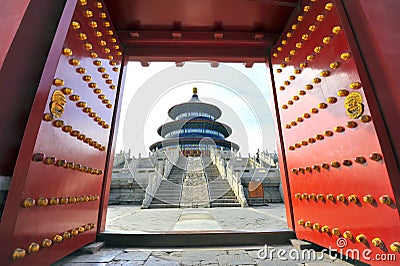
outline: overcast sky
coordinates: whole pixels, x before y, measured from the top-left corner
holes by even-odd
[[[256,64],[251,68],[245,68],[243,64],[221,64],[216,68],[212,68],[208,62],[193,62],[187,63],[182,67],[176,67],[174,63],[151,63],[149,67],[143,67],[137,62],[129,62],[128,66],[121,110],[121,116],[116,147],[117,151],[131,149],[134,156],[139,154],[148,155],[150,145],[162,139],[156,131],[159,126],[171,120],[166,112],[174,105],[188,101],[192,95],[192,88],[197,87],[199,97],[201,101],[217,105],[222,111],[222,117],[218,120],[230,126],[234,132],[228,139],[240,145],[240,152],[246,156],[249,151],[252,155],[259,149],[275,150],[274,130],[270,107],[271,102],[270,97],[271,88],[267,78],[265,64]]]

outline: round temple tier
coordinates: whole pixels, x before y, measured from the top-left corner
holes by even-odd
[[[225,150],[232,150],[237,151],[240,147],[236,144],[230,141],[218,139],[213,139],[213,142],[206,140],[203,138],[176,138],[174,139],[170,139],[157,142],[151,145],[150,148],[151,151],[159,150],[163,148],[173,147],[180,146],[181,150],[209,150],[212,148],[221,148]]]
[[[208,104],[200,101],[197,92],[197,88],[193,88],[193,93],[192,97],[188,102],[180,104],[174,106],[168,111],[168,115],[175,120],[187,119],[198,118],[207,118],[212,120],[216,120],[220,118],[221,114],[221,110],[214,105]]]
[[[222,123],[203,119],[193,119],[189,120],[179,120],[170,122],[163,125],[159,127],[157,131],[159,135],[165,138],[178,137],[189,137],[195,135],[199,135],[205,137],[215,137],[223,139],[231,135],[232,129],[228,126]]]
[[[195,150],[209,150],[212,148],[221,148],[225,150],[239,150],[239,145],[224,139],[232,134],[232,129],[227,125],[216,121],[221,115],[221,110],[217,107],[213,105],[201,102],[197,94],[197,88],[193,88],[193,93],[192,97],[188,102],[176,105],[171,108],[168,113],[169,115],[174,121],[169,122],[159,127],[157,131],[160,136],[165,139],[155,143],[150,146],[151,151],[168,147],[179,147],[182,151]]]

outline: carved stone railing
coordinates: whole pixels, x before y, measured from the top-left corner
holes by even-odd
[[[131,163],[129,164],[128,168],[130,171],[134,179],[135,178],[137,177],[137,175],[139,160],[141,158],[135,158],[133,155]]]
[[[272,168],[278,167],[277,162],[276,164],[277,154],[275,153],[270,153],[266,151],[262,151],[259,155],[259,160],[263,167],[267,167],[269,166],[274,167]]]
[[[162,170],[163,169],[158,169],[157,171],[149,175],[148,184],[146,188],[145,196],[143,200],[141,208],[148,208],[161,182],[162,178],[162,176],[160,170]]]
[[[208,196],[208,200],[207,205],[203,205],[208,208],[211,207],[211,203],[212,197],[209,184],[209,179],[206,173],[206,166],[202,160],[201,164],[202,162],[202,167],[204,175],[206,181]]]
[[[249,156],[248,160],[250,164],[252,167],[253,168],[262,168],[262,164],[261,163],[256,161],[254,158],[250,157]]]
[[[210,153],[210,156],[212,161],[216,166],[219,171],[220,174],[223,179],[227,178],[226,177],[225,162],[221,155],[221,153],[219,150],[213,149],[212,149]]]
[[[149,158],[152,164],[155,165],[157,164],[157,158],[160,152],[160,150],[159,152],[158,150],[154,152],[149,154]]]
[[[168,149],[166,152],[166,159],[167,163],[165,164],[164,177],[164,178],[168,178],[168,177],[173,166],[174,166],[177,164],[179,157],[179,150],[177,149]]]
[[[143,200],[141,208],[148,208],[161,183],[162,179],[166,179],[169,175],[172,168],[175,165],[179,158],[179,154],[178,150],[174,149],[169,149],[165,151],[166,153],[166,158],[161,161],[158,161],[157,156],[161,156],[161,152],[157,150],[157,154],[154,157],[155,168],[155,172],[149,175],[148,184],[146,188],[145,196]]]
[[[240,180],[241,176],[239,175],[242,173],[238,173],[234,172],[234,167],[228,162],[226,170],[226,177],[228,181],[238,200],[242,207],[246,207],[248,206],[246,197],[245,196],[243,187]]]
[[[216,166],[220,173],[223,179],[227,179],[228,182],[233,191],[234,191],[235,195],[242,207],[248,206],[243,187],[240,181],[240,173],[234,173],[234,166],[231,162],[235,160],[237,156],[232,156],[231,152],[231,157],[229,162],[225,162],[227,161],[221,156],[221,151],[213,149],[210,154],[213,162]]]

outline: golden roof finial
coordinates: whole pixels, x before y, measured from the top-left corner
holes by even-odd
[[[193,87],[193,94],[197,94],[197,87]]]

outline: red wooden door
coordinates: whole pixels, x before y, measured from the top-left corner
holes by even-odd
[[[57,30],[34,102],[20,150],[1,223],[1,238],[0,259],[2,265],[48,265],[86,244],[95,241],[99,225],[99,211],[107,206],[107,195],[103,189],[109,181],[106,172],[111,150],[112,131],[116,116],[122,61],[122,51],[109,19],[107,11],[102,1],[82,0],[67,2]]]
[[[292,207],[293,225],[298,238],[307,240],[369,263],[379,264],[378,258],[390,257],[400,261],[399,250],[400,235],[396,228],[400,227],[399,208],[396,198],[399,194],[399,175],[391,148],[383,126],[382,119],[371,85],[366,74],[350,28],[339,1],[304,1],[300,9],[293,17],[277,44],[271,51],[272,68],[277,104],[277,114],[280,119],[282,156],[286,163],[281,159],[282,169],[286,170],[288,183],[286,204],[288,208]]]

